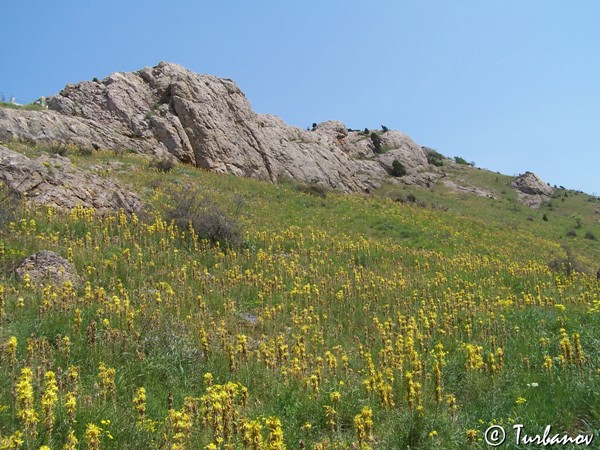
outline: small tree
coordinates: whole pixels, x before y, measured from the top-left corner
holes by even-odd
[[[429,164],[433,165],[438,167],[443,165],[443,155],[442,155],[438,152],[432,149],[425,148],[427,160]]]
[[[382,151],[381,140],[380,136],[376,133],[372,132],[370,136],[372,142],[374,146],[374,149],[375,153],[381,153]]]
[[[382,130],[384,133],[388,131],[389,131],[388,127],[384,126],[386,125],[381,125]]]
[[[406,169],[404,165],[399,161],[397,160],[393,160],[392,165],[392,175],[395,177],[401,177],[405,175],[406,175]]]

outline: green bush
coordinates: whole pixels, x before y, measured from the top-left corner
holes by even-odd
[[[428,163],[435,166],[440,167],[443,165],[443,155],[436,151],[432,149],[426,148],[424,148],[426,155]]]
[[[405,175],[406,175],[406,169],[404,165],[399,161],[398,160],[394,160],[392,164],[392,175],[395,177],[401,177]]]
[[[375,153],[382,153],[381,137],[376,133],[372,132],[370,136],[372,142],[374,146],[374,149]]]
[[[468,162],[463,158],[459,156],[455,156],[454,159],[457,164],[466,165],[473,165]]]

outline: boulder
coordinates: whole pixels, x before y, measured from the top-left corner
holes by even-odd
[[[42,250],[26,258],[16,267],[15,272],[17,279],[23,281],[25,274],[29,274],[31,283],[38,285],[48,283],[50,284],[61,285],[66,282],[70,282],[75,286],[80,284],[81,280],[74,267],[70,262],[59,255],[51,251]]]
[[[552,196],[553,192],[553,188],[543,181],[534,173],[528,171],[516,177],[512,183],[512,187],[523,194],[532,195]]]
[[[534,173],[528,171],[516,177],[511,184],[511,185],[517,192],[520,201],[531,209],[536,209],[549,202],[553,193],[553,188],[543,181]]]
[[[73,166],[69,159],[58,155],[44,155],[34,160],[24,155],[6,148],[0,145],[0,180],[10,188],[23,196],[28,200],[38,204],[64,209],[71,209],[77,206],[93,208],[100,214],[104,214],[122,209],[128,213],[138,212],[141,208],[142,204],[138,196],[125,190],[117,183],[94,174],[80,170]]]

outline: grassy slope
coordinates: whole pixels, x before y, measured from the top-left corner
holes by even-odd
[[[256,419],[265,442],[277,427],[268,417],[279,418],[287,448],[297,448],[301,439],[308,448],[343,448],[357,444],[355,417],[367,406],[373,415],[372,437],[364,442],[374,448],[485,448],[481,435],[491,422],[506,424],[511,439],[511,423],[524,423],[531,432],[541,432],[548,423],[562,433],[595,432],[600,426],[600,284],[594,277],[579,273],[569,277],[549,271],[547,261],[565,256],[564,243],[590,268],[600,253],[598,241],[564,237],[577,212],[583,219],[583,227],[600,235],[592,208],[598,206],[581,193],[553,201],[553,210],[532,212],[516,203],[505,176],[456,168],[454,176],[505,194],[499,202],[464,194],[453,200],[442,188],[426,191],[395,187],[381,193],[382,197],[414,192],[418,200],[449,207],[448,213],[382,198],[329,194],[324,199],[299,192],[293,185],[278,186],[179,166],[167,175],[148,170],[146,160],[129,154],[108,165],[115,156],[100,152],[91,157],[70,155],[75,163],[127,181],[158,212],[166,207],[170,192],[192,186],[236,216],[246,229],[244,248],[229,251],[198,240],[159,221],[147,224],[120,217],[96,220],[84,212],[68,216],[50,215],[44,210],[22,212],[24,220],[1,232],[2,254],[0,263],[5,269],[35,250],[49,249],[70,257],[88,284],[70,292],[68,288],[40,289],[3,275],[4,301],[0,341],[4,346],[0,367],[0,425],[2,437],[23,430],[24,448],[38,448],[41,443],[60,449],[70,429],[86,449],[85,431],[90,422],[101,427],[100,448],[178,448],[201,448],[228,431],[202,423],[221,407],[222,417]],[[28,438],[13,391],[25,366],[33,369],[33,406],[40,421]],[[58,373],[59,390],[50,431],[46,431],[42,401],[45,371]],[[147,390],[147,413],[142,421],[131,402],[140,386]],[[218,391],[227,381],[241,384],[249,391],[246,406],[237,404],[235,389]],[[75,422],[70,423],[64,401],[69,390],[76,396]],[[105,388],[98,369],[101,363],[115,370],[113,391],[109,373]],[[17,353],[14,361],[6,344],[11,336],[17,337]],[[248,312],[259,316],[255,327],[238,316]],[[242,431],[230,439],[235,448],[243,448]],[[78,380],[68,379],[69,366],[78,368]],[[203,376],[208,372],[213,378],[210,393]],[[441,401],[436,401],[436,385],[441,387]],[[540,220],[545,211],[550,221]]]

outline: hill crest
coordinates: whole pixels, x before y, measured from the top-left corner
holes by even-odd
[[[408,135],[397,131],[370,130],[363,132],[348,130],[343,123],[336,121],[325,122],[306,130],[288,125],[277,116],[254,113],[244,94],[232,80],[197,74],[176,64],[162,62],[154,67],[148,67],[135,72],[117,72],[102,80],[85,81],[68,85],[58,94],[47,99],[48,111],[0,110],[0,140],[20,139],[38,144],[56,142],[98,149],[128,148],[140,153],[152,154],[162,158],[171,158],[213,171],[277,182],[292,179],[346,192],[370,191],[394,177],[394,161],[400,162],[406,171],[401,183],[430,187],[442,174],[428,163],[424,152]]]

